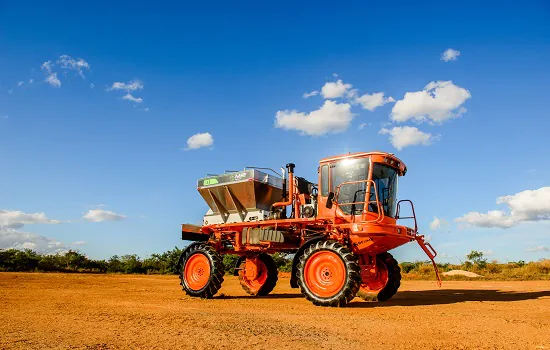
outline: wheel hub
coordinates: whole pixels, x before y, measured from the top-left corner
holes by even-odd
[[[344,286],[346,281],[346,268],[343,261],[337,253],[323,250],[313,254],[307,261],[304,268],[304,272],[305,282],[309,290],[318,297],[323,298],[331,298],[340,292]]]
[[[322,270],[321,277],[324,281],[330,281],[330,280],[332,277],[332,272],[327,268],[325,268]]]
[[[189,257],[185,265],[184,272],[184,278],[187,285],[190,289],[198,291],[206,286],[210,278],[211,269],[209,260],[207,256],[201,253],[197,253]]]

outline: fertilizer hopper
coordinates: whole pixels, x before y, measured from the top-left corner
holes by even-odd
[[[221,224],[264,220],[269,217],[271,206],[283,197],[283,180],[280,176],[271,175],[257,169],[249,169],[238,172],[234,172],[218,175],[206,177],[198,180],[198,191],[209,206],[209,210],[204,217],[203,221],[203,225]]]

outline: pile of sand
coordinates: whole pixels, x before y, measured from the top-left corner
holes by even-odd
[[[448,276],[460,275],[462,276],[474,278],[480,277],[484,277],[480,275],[475,273],[463,270],[453,270],[446,272],[442,273],[443,275]]]

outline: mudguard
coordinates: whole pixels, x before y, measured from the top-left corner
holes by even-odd
[[[297,266],[300,258],[303,252],[311,245],[315,243],[326,239],[326,236],[321,236],[323,237],[319,237],[313,238],[305,242],[298,250],[295,254],[293,259],[291,272],[290,283],[291,288],[299,288],[298,283],[297,270]]]

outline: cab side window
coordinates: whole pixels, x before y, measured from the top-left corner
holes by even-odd
[[[326,197],[324,196],[328,196],[329,190],[329,180],[328,165],[323,165],[321,168],[321,196]]]

